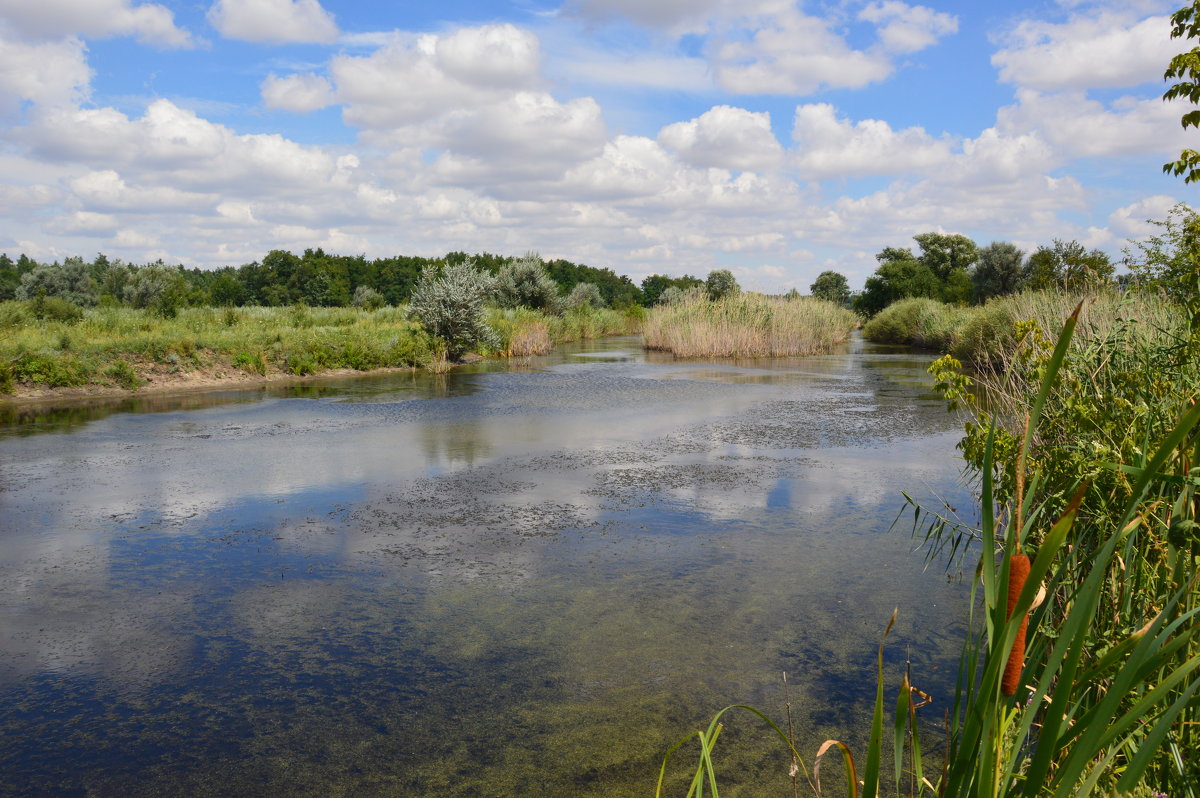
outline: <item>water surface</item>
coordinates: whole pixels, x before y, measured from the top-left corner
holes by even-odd
[[[664,750],[728,703],[750,702],[783,719],[782,673],[787,672],[797,737],[806,752],[834,735],[859,746],[867,729],[876,644],[894,606],[901,612],[886,653],[890,675],[911,659],[916,684],[935,696],[934,719],[946,709],[965,608],[963,587],[923,564],[904,528],[889,531],[906,491],[923,500],[967,507],[954,448],[961,427],[931,390],[925,355],[855,343],[830,356],[737,362],[674,362],[627,338],[575,345],[522,363],[480,364],[449,375],[397,375],[9,414],[0,437],[0,785],[5,795],[179,795],[650,796]],[[735,719],[721,742],[722,786],[729,795],[784,794],[788,759],[749,717]]]

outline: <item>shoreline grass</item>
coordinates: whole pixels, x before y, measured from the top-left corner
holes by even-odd
[[[740,293],[712,301],[700,296],[691,296],[673,304],[656,306],[648,312],[644,326],[645,346],[649,349],[668,351],[681,358],[722,357],[777,357],[811,355],[828,351],[834,346],[845,341],[858,322],[857,316],[833,303],[809,297],[786,299],[747,293]]]
[[[405,307],[385,307],[374,310],[347,307],[313,308],[305,306],[220,308],[204,307],[181,309],[174,318],[164,318],[146,310],[106,306],[38,319],[29,302],[0,302],[0,398],[20,399],[33,393],[36,399],[55,389],[95,390],[133,392],[146,387],[170,389],[314,375],[339,370],[415,369],[448,370],[444,346],[409,318]],[[480,356],[519,357],[543,353],[558,343],[637,330],[637,315],[610,310],[577,309],[558,317],[527,310],[489,312],[489,320],[500,334],[501,348],[475,353]]]
[[[910,298],[896,301],[863,325],[863,337],[873,342],[911,345],[948,354],[976,366],[998,368],[1012,360],[1018,346],[1017,323],[1033,319],[1041,330],[1058,330],[1081,300],[1086,300],[1072,344],[1076,348],[1091,341],[1104,339],[1114,327],[1132,319],[1140,322],[1144,333],[1177,327],[1183,320],[1182,310],[1164,296],[1150,291],[1122,293],[1108,288],[1076,293],[1052,289],[1022,292],[992,299],[982,306],[961,307],[926,298]]]

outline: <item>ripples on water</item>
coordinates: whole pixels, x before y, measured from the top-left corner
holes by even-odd
[[[729,703],[750,701],[782,719],[781,672],[788,672],[802,752],[835,735],[861,746],[873,691],[874,647],[893,607],[901,613],[886,653],[891,673],[912,659],[916,684],[936,696],[931,723],[943,714],[963,629],[964,590],[914,553],[905,527],[889,532],[905,491],[966,506],[954,446],[960,426],[931,391],[923,355],[854,345],[834,355],[774,361],[682,363],[641,351],[635,338],[587,343],[520,364],[483,364],[448,375],[402,375],[34,412],[9,413],[0,441],[0,787],[13,795],[650,795],[665,748]],[[783,794],[788,758],[747,716],[723,734],[718,762],[729,795]]]

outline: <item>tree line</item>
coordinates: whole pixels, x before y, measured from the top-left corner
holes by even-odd
[[[1098,249],[1088,249],[1077,241],[1056,240],[1028,255],[1011,242],[994,242],[981,247],[965,235],[930,232],[913,236],[918,248],[886,247],[875,256],[879,265],[858,294],[851,292],[844,276],[834,271],[823,272],[811,286],[812,294],[848,306],[866,315],[874,315],[897,300],[913,297],[930,298],[953,304],[981,304],[991,298],[1028,289],[1057,288],[1071,290],[1114,281],[1115,267],[1108,255]]]

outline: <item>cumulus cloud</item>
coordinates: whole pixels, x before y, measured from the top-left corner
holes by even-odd
[[[1164,16],[1154,16],[1139,20],[1129,18],[1124,12],[1104,11],[1098,14],[1074,16],[1065,24],[1033,20],[1023,21],[1003,38],[1005,46],[992,56],[992,62],[1000,71],[1001,80],[1022,86],[1044,90],[1128,87],[1148,82],[1160,82],[1166,64],[1180,48],[1171,42],[1169,20]]]
[[[76,37],[54,42],[30,43],[0,37],[0,117],[13,118],[19,111],[23,101],[30,101],[44,107],[70,107],[88,96],[91,72],[86,60],[86,49]]]
[[[271,72],[261,85],[260,89],[264,104],[269,108],[286,110],[305,113],[326,107],[334,102],[333,87],[326,78],[313,74],[294,74],[280,77]]]
[[[747,94],[808,94],[820,88],[858,88],[883,79],[891,73],[892,65],[885,53],[854,50],[839,36],[830,30],[829,21],[788,9],[773,17],[747,40],[728,40],[718,43],[712,54],[718,83],[727,90]]]
[[[151,3],[133,5],[127,0],[39,0],[33,3],[26,0],[0,0],[0,15],[16,31],[28,37],[50,39],[81,35],[91,37],[134,36],[140,41],[157,46],[173,48],[190,46],[192,42],[190,35],[176,26],[172,12],[162,5]]]
[[[209,22],[226,38],[246,41],[268,43],[325,43],[334,41],[338,35],[338,28],[332,15],[323,8],[317,0],[218,0],[208,11]]]
[[[144,187],[130,186],[116,171],[104,170],[89,173],[71,181],[70,186],[75,195],[89,208],[110,211],[147,211],[162,212],[192,210],[202,210],[212,207],[216,201],[216,196],[186,192],[167,186],[157,187]],[[92,213],[88,218],[96,219],[100,215]]]
[[[540,50],[537,38],[531,33],[507,24],[460,30],[448,36],[429,34],[411,38],[398,38],[368,56],[335,56],[329,69],[337,88],[337,99],[345,105],[344,117],[349,124],[369,128],[392,128],[420,122],[449,111],[501,100],[517,91],[540,89]]]
[[[1153,195],[1117,209],[1108,216],[1108,222],[1111,229],[1119,235],[1135,238],[1145,237],[1160,230],[1154,225],[1147,220],[1163,220],[1167,218],[1168,211],[1177,204],[1177,199],[1167,195]]]
[[[747,15],[781,5],[778,1],[766,0],[738,3],[731,0],[571,0],[563,7],[568,14],[577,15],[593,21],[602,22],[624,19],[645,27],[665,30],[675,33],[697,32],[706,28],[715,21],[736,16]]]
[[[730,106],[716,106],[697,118],[664,127],[658,135],[658,142],[674,150],[688,163],[698,166],[740,170],[762,171],[778,165],[782,157],[782,148],[771,130],[769,113],[756,113]]]
[[[797,106],[792,136],[796,143],[794,162],[805,176],[815,179],[897,174],[925,171],[947,162],[951,152],[951,142],[945,138],[935,139],[922,128],[913,126],[896,132],[886,121],[869,119],[855,123],[845,119],[839,119],[833,106],[828,104],[809,104]]]
[[[277,134],[237,134],[226,127],[211,122],[162,98],[151,103],[142,117],[134,120],[113,109],[58,109],[39,115],[30,126],[17,131],[35,155],[61,162],[75,163],[103,170],[150,176],[156,181],[185,190],[204,191],[232,184],[249,193],[269,193],[280,188],[307,189],[327,183],[338,172],[336,159],[318,148],[304,147]]]
[[[998,110],[997,129],[1001,134],[1015,137],[1035,133],[1055,150],[1060,161],[1065,162],[1075,158],[1140,154],[1168,155],[1187,145],[1189,137],[1179,124],[1178,110],[1158,99],[1140,100],[1130,97],[1119,99],[1108,105],[1076,91],[1042,94],[1028,89],[1017,93],[1018,103]]]
[[[958,22],[955,16],[934,10],[924,6],[911,6],[897,0],[885,0],[867,5],[859,14],[859,19],[873,23],[879,28],[878,33],[881,43],[886,50],[897,54],[913,53],[931,46],[943,37],[957,32]]]
[[[68,215],[60,216],[53,219],[46,225],[46,229],[51,233],[70,235],[94,235],[111,236],[118,226],[116,216],[88,211],[77,211]]]

